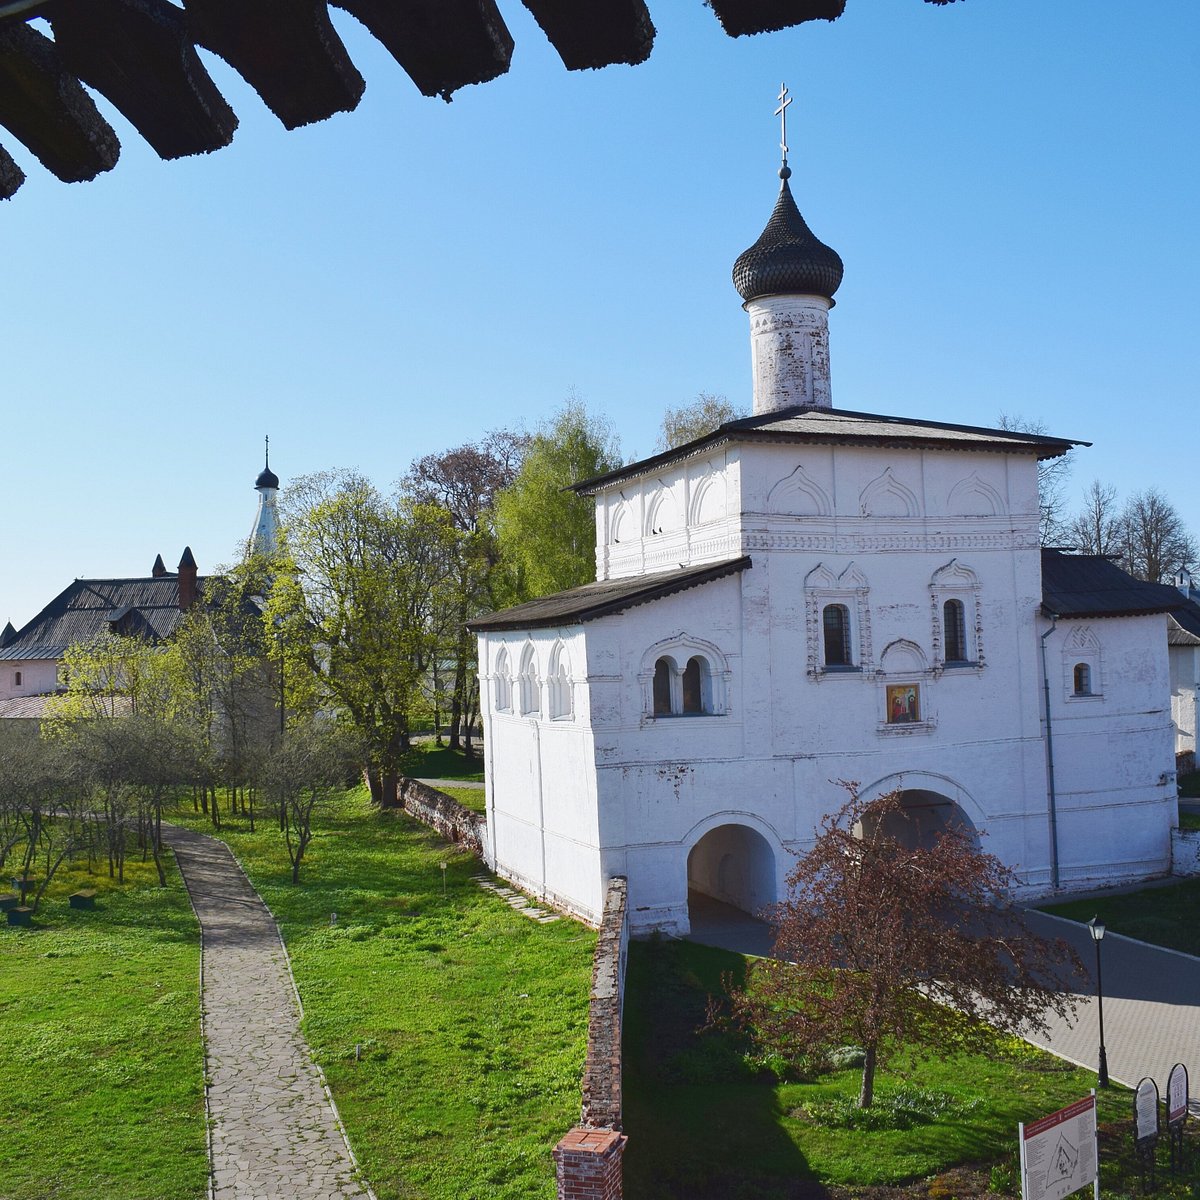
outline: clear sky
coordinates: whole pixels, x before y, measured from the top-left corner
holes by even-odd
[[[573,390],[618,427],[626,457],[651,453],[662,411],[713,391],[750,406],[748,325],[729,277],[733,260],[762,230],[778,189],[777,89],[789,83],[792,191],[815,233],[841,253],[847,268],[831,323],[833,397],[836,407],[990,426],[1003,412],[1043,420],[1051,433],[1095,443],[1077,454],[1071,501],[1095,477],[1128,492],[1159,485],[1200,533],[1196,432],[1200,302],[1199,165],[1200,5],[1194,0],[968,0],[942,7],[911,0],[849,0],[844,18],[748,39],[729,39],[699,0],[650,0],[659,38],[647,64],[569,73],[520,4],[500,0],[517,45],[509,74],[444,102],[423,98],[393,60],[344,12],[332,16],[368,86],[358,111],[289,133],[219,59],[205,59],[242,122],[232,146],[210,156],[163,164],[103,99],[123,144],[117,168],[90,184],[61,185],[0,130],[30,180],[0,211],[4,303],[0,617],[21,626],[76,576],[145,575],[158,551],[172,568],[189,543],[203,572],[233,557],[253,522],[264,432],[281,479],[333,466],[355,466],[388,487],[416,456],[473,440],[488,428],[538,424]]]

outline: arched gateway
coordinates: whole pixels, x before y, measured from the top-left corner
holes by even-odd
[[[885,832],[903,846],[910,848],[930,848],[936,839],[946,831],[953,830],[963,835],[975,846],[979,846],[979,837],[977,829],[960,805],[942,794],[927,789],[906,789],[900,793],[901,811],[888,814],[884,819]]]
[[[689,894],[699,893],[752,914],[777,901],[775,856],[768,840],[749,826],[730,823],[713,828],[698,840],[688,855],[687,874]]]

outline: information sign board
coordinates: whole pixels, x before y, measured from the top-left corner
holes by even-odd
[[[1141,1142],[1159,1136],[1159,1095],[1157,1085],[1151,1077],[1145,1077],[1138,1083],[1134,1098],[1135,1126],[1135,1140]]]
[[[1188,1108],[1188,1097],[1189,1084],[1187,1070],[1183,1063],[1176,1063],[1172,1068],[1168,1078],[1167,1091],[1168,1124],[1173,1126],[1186,1120]]]
[[[1096,1100],[1095,1093],[1037,1121],[1019,1126],[1022,1185],[1022,1200],[1059,1200],[1084,1187],[1098,1182],[1096,1126]]]

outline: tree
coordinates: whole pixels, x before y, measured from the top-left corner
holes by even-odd
[[[595,511],[593,501],[567,490],[573,483],[617,469],[621,465],[616,437],[603,419],[589,415],[582,402],[573,399],[531,439],[519,471],[510,486],[496,496],[496,532],[505,573],[500,597],[506,602],[526,600],[593,581],[595,577]]]
[[[1122,512],[1121,529],[1126,568],[1138,578],[1154,582],[1171,582],[1181,569],[1194,567],[1197,559],[1197,545],[1178,513],[1162,493],[1153,487],[1131,497]]]
[[[447,590],[447,608],[435,616],[435,636],[440,648],[434,652],[428,679],[436,713],[446,702],[450,710],[449,745],[453,750],[464,746],[470,754],[470,728],[477,700],[475,669],[476,642],[465,626],[470,618],[495,608],[495,575],[500,555],[491,518],[497,493],[512,484],[529,441],[528,435],[494,430],[478,444],[470,444],[416,460],[401,483],[402,493],[418,504],[436,505],[445,511],[459,535],[451,585]]]
[[[1084,507],[1066,525],[1065,540],[1080,552],[1095,555],[1117,555],[1123,553],[1122,519],[1117,503],[1117,492],[1115,487],[1093,480],[1084,497]]]
[[[297,718],[329,708],[344,715],[359,739],[373,801],[386,806],[396,805],[400,762],[409,745],[409,719],[438,646],[433,635],[435,613],[445,610],[445,591],[451,585],[459,536],[444,508],[400,498],[388,501],[367,479],[352,472],[327,472],[297,479],[288,489],[282,553],[265,615],[271,629],[279,633],[285,675],[288,713]]]
[[[1074,464],[1074,449],[1053,458],[1038,460],[1039,518],[1039,535],[1041,546],[1059,545],[1063,540],[1064,532],[1065,485]],[[998,427],[1007,431],[1025,433],[1037,436],[1048,436],[1048,431],[1045,422],[1026,419],[1019,415],[1001,414]]]
[[[932,845],[913,847],[904,831],[909,822],[898,792],[867,803],[849,783],[850,800],[836,813],[824,818],[815,844],[787,877],[792,893],[774,912],[777,960],[762,960],[751,969],[749,986],[737,1002],[739,1015],[764,1042],[793,1053],[812,1052],[850,1041],[862,1047],[865,1056],[859,1102],[863,1108],[872,1104],[875,1072],[901,1046],[922,1046],[930,1050],[986,1044],[988,1025],[1005,1031],[1046,1027],[1047,1010],[1064,1017],[1075,1004],[1053,972],[1064,967],[1082,968],[1065,942],[1047,940],[1031,933],[1009,898],[1013,877],[998,859],[977,849],[965,834],[952,829],[932,838]]]
[[[726,422],[744,417],[746,413],[730,403],[724,395],[700,392],[694,402],[676,409],[668,408],[663,415],[660,433],[656,448],[657,452],[664,452],[704,436]]]

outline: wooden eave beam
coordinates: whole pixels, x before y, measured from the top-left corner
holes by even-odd
[[[259,94],[273,113],[290,129],[328,118],[338,112],[354,110],[366,86],[332,25],[325,0],[185,0],[188,28],[195,41],[228,61]]]
[[[77,79],[65,70],[53,41],[21,20],[0,26],[0,120],[60,181],[80,183],[114,167],[119,155],[119,140]]]
[[[707,0],[725,32],[732,37],[776,31],[818,19],[833,21],[842,16],[847,0]]]
[[[647,60],[653,46],[655,31],[649,12],[642,0],[522,0],[569,70],[598,68],[617,63],[636,64]]]
[[[452,93],[465,85],[486,82],[508,71],[514,44],[513,38],[493,0],[355,0],[334,0],[335,5],[354,16],[383,44],[424,95],[449,99]]]
[[[164,160],[216,150],[230,143],[238,120],[204,67],[188,33],[182,12],[164,0],[58,0],[50,16],[57,46],[65,67],[110,100]]]

